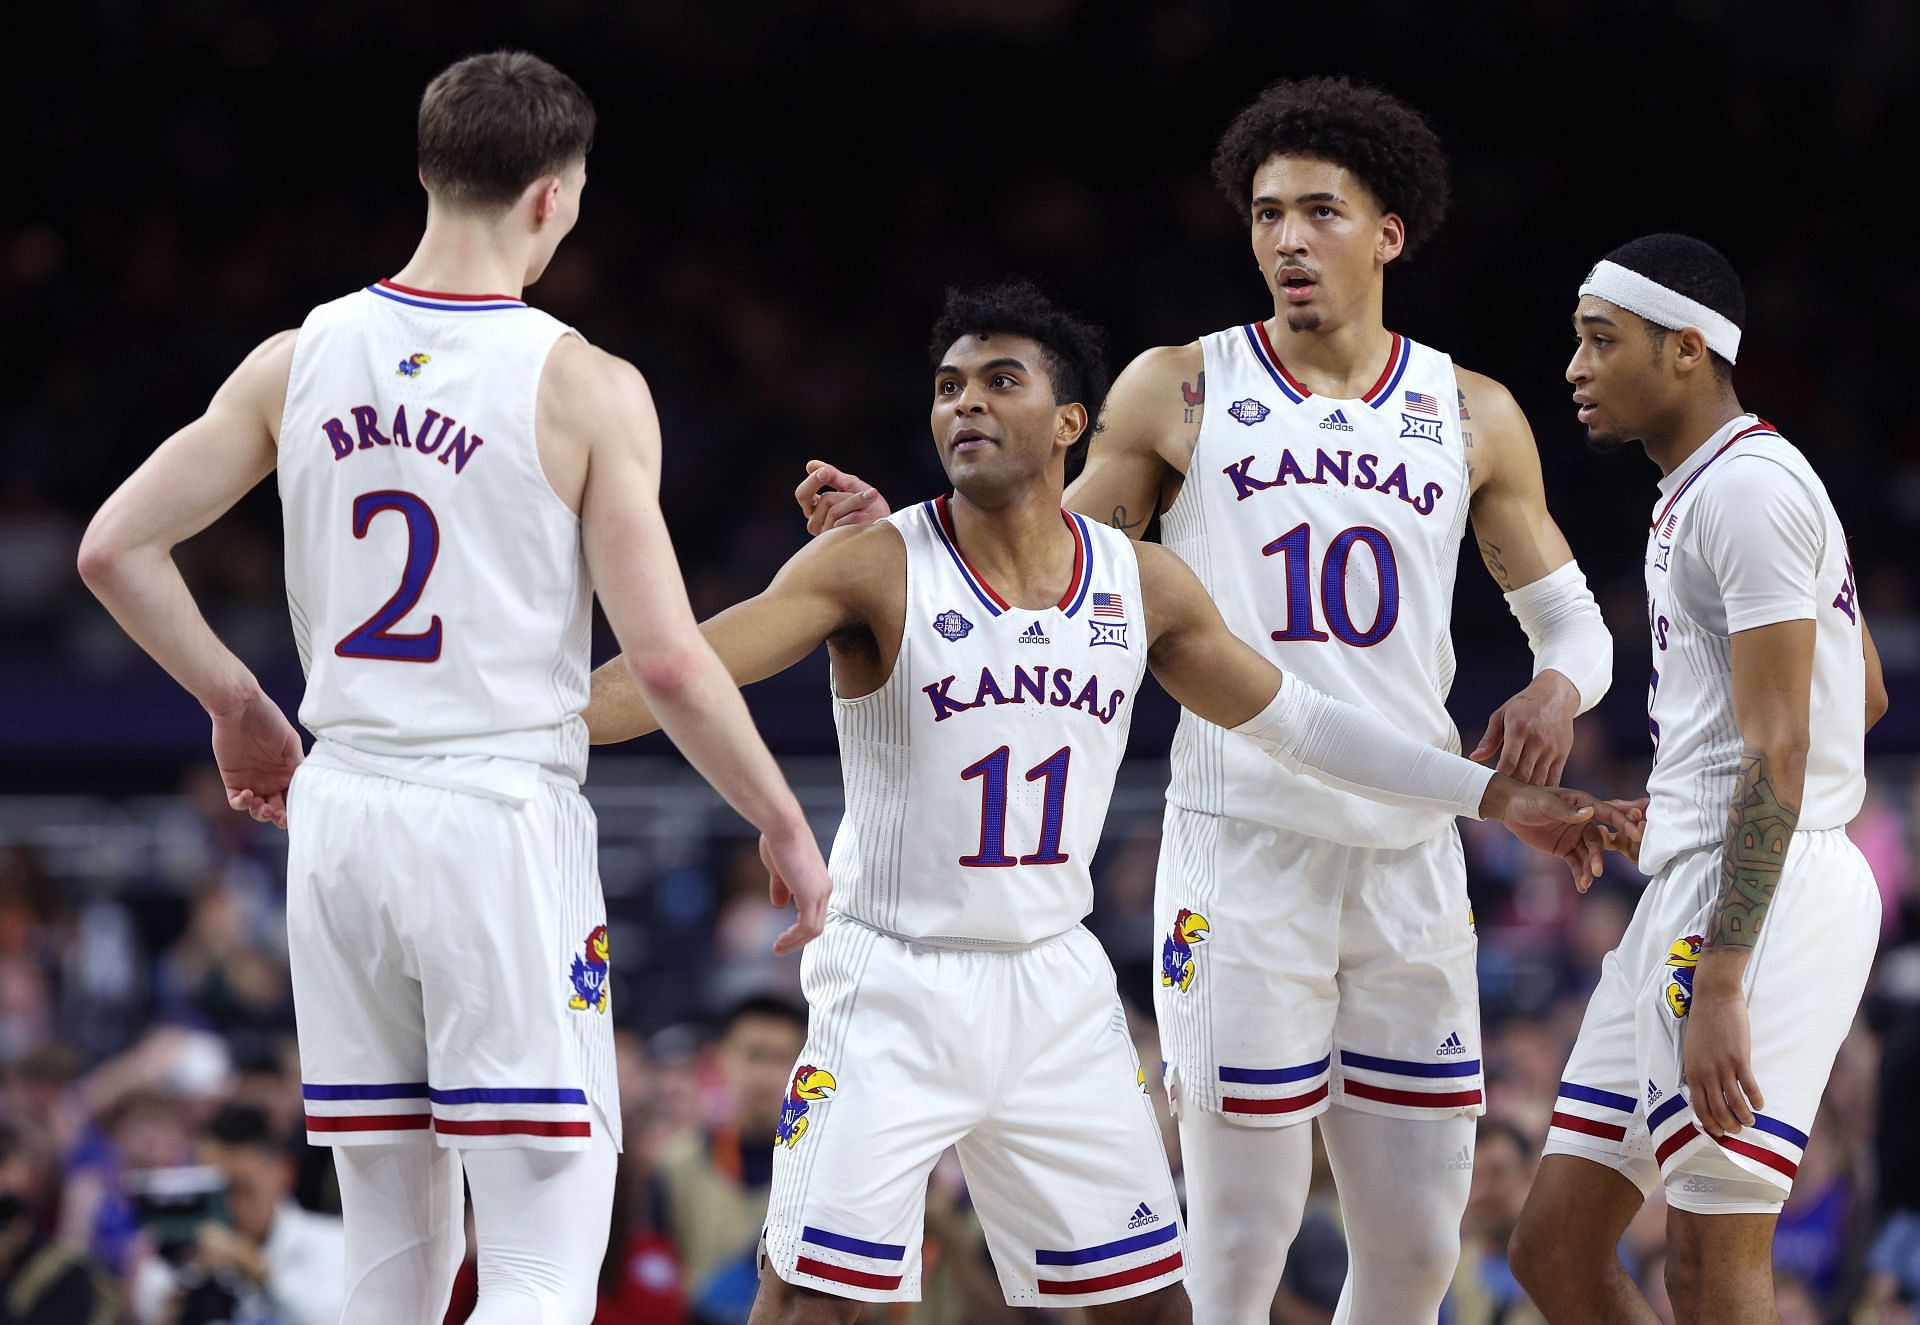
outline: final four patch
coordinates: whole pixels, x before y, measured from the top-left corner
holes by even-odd
[[[1228,414],[1244,425],[1252,426],[1264,420],[1271,412],[1269,408],[1254,398],[1247,398],[1233,403],[1228,409]]]
[[[933,619],[932,625],[945,638],[950,641],[957,641],[967,635],[974,628],[972,623],[957,611],[949,609]]]

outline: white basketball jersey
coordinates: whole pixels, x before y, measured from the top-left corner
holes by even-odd
[[[316,736],[373,756],[476,756],[535,765],[578,781],[584,774],[588,740],[580,713],[588,698],[591,590],[583,559],[578,519],[552,490],[535,451],[535,411],[539,380],[552,345],[571,329],[515,298],[432,294],[381,283],[316,308],[301,327],[293,360],[278,456],[289,608],[307,685],[299,719]]]
[[[1816,628],[1809,720],[1810,741],[1798,828],[1811,831],[1845,826],[1864,802],[1865,668],[1859,614],[1845,534],[1825,487],[1803,455],[1767,423],[1747,414],[1729,423],[1663,480],[1648,539],[1645,570],[1653,658],[1648,707],[1656,758],[1649,780],[1648,828],[1640,850],[1641,867],[1652,875],[1684,851],[1724,841],[1744,748],[1733,705],[1728,601],[1703,528],[1704,503],[1716,501],[1715,484],[1752,480],[1753,472],[1741,466],[1765,466],[1765,482],[1800,485],[1818,516],[1812,584],[1784,586],[1802,605],[1763,613],[1768,620],[1814,619]],[[1750,537],[1766,538],[1761,512],[1744,504],[1729,517]]]
[[[1070,930],[1092,909],[1090,863],[1099,841],[1145,661],[1147,645],[1136,554],[1124,534],[1062,512],[1078,544],[1073,584],[1054,607],[1012,608],[966,563],[942,497],[888,517],[907,547],[906,618],[898,658],[886,683],[866,697],[834,700],[847,808],[832,848],[833,908],[875,928],[910,939],[980,945],[1026,945]]]
[[[1283,669],[1331,695],[1370,709],[1420,741],[1458,752],[1460,739],[1443,704],[1454,674],[1450,613],[1460,539],[1467,519],[1469,492],[1455,374],[1448,356],[1394,334],[1387,364],[1372,389],[1358,400],[1317,397],[1289,375],[1258,322],[1203,337],[1206,406],[1181,494],[1163,517],[1164,542],[1195,570],[1233,632]],[[1248,741],[1183,710],[1173,748],[1169,801],[1186,809],[1254,821],[1350,846],[1409,848],[1449,826],[1446,815],[1392,808],[1281,767]]]

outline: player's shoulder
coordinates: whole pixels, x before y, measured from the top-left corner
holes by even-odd
[[[285,407],[300,330],[292,328],[278,332],[259,343],[243,360],[221,389],[220,396],[229,401],[242,403],[257,412],[276,437]]]
[[[1148,603],[1196,590],[1197,578],[1184,560],[1164,546],[1144,540],[1129,541],[1137,561],[1139,579],[1143,596]]]
[[[905,586],[908,555],[905,534],[894,522],[911,516],[910,512],[864,525],[838,527],[809,540],[784,566],[776,580],[847,602],[855,602],[867,608],[877,608],[885,599],[901,597]]]
[[[1177,380],[1189,381],[1204,368],[1204,354],[1201,341],[1197,339],[1184,344],[1155,346],[1142,351],[1130,360],[1115,383],[1116,390],[1124,383],[1144,386]]]
[[[1463,420],[1479,422],[1482,416],[1494,421],[1508,417],[1523,418],[1517,402],[1508,388],[1495,378],[1464,367],[1456,363],[1454,369]]]
[[[588,436],[626,436],[636,420],[652,420],[655,411],[648,384],[638,368],[625,359],[594,346],[573,335],[562,335],[553,342],[542,371],[537,405],[542,433],[579,431]]]

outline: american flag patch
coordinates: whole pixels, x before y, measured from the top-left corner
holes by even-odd
[[[1116,593],[1095,593],[1091,595],[1092,611],[1095,617],[1123,619],[1125,615],[1122,596]]]
[[[1435,417],[1439,416],[1438,402],[1434,396],[1409,390],[1405,392],[1405,407],[1408,411]]]

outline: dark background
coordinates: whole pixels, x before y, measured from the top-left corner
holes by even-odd
[[[1387,276],[1388,324],[1508,384],[1534,422],[1552,508],[1605,604],[1618,644],[1618,681],[1602,712],[1611,741],[1640,748],[1641,526],[1657,474],[1637,452],[1599,458],[1583,449],[1562,378],[1577,280],[1611,246],[1649,229],[1684,229],[1719,245],[1746,278],[1752,314],[1736,379],[1744,400],[1813,456],[1852,535],[1862,601],[1893,676],[1896,701],[1875,749],[1920,748],[1920,707],[1899,702],[1920,670],[1910,544],[1920,524],[1920,448],[1907,365],[1918,295],[1902,203],[1914,142],[1915,8],[1898,0],[1808,7],[1775,3],[1283,6],[923,0],[919,3],[546,6],[536,17],[486,5],[72,5],[0,92],[12,145],[0,240],[0,566],[1,777],[12,788],[167,786],[204,736],[197,708],[117,634],[71,573],[71,554],[88,513],[153,445],[192,415],[249,347],[321,302],[403,265],[425,213],[411,158],[418,91],[451,58],[500,45],[527,46],[569,70],[596,100],[602,121],[581,223],[530,297],[648,374],[666,427],[668,512],[702,613],[756,590],[804,537],[788,495],[809,455],[832,457],[903,501],[932,492],[940,476],[925,429],[925,337],[943,285],[1022,272],[1111,329],[1115,370],[1135,353],[1270,312],[1239,221],[1208,179],[1212,145],[1235,109],[1275,78],[1334,71],[1378,81],[1426,111],[1451,152],[1456,202],[1432,244]],[[267,485],[180,556],[218,626],[291,707],[300,687],[280,590],[277,508]],[[1455,706],[1468,738],[1527,674],[1521,635],[1476,560],[1461,576]],[[818,662],[755,698],[777,749],[831,750]],[[1166,705],[1144,712],[1136,748],[1164,748]]]

